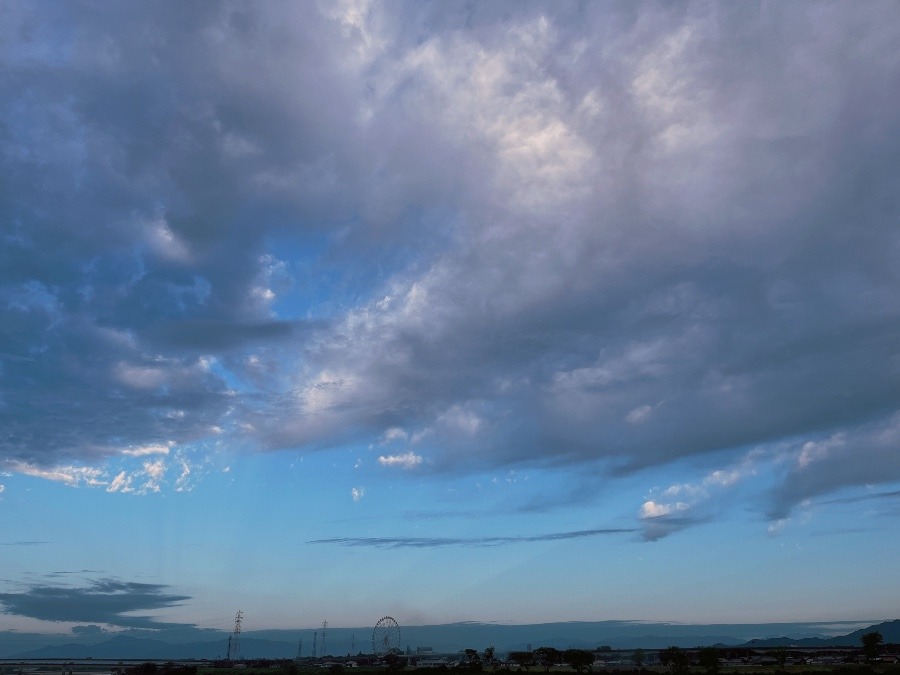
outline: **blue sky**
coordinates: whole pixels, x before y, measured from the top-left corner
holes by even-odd
[[[458,621],[521,623],[608,619],[726,623],[892,620],[900,603],[900,227],[900,12],[896,4],[428,3],[184,3],[5,3],[0,42],[0,630],[63,632],[94,624],[106,629],[229,628],[239,607],[252,628],[370,625],[387,613],[408,626]]]

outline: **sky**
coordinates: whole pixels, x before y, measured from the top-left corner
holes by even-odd
[[[895,618],[900,601],[900,107],[900,7],[896,3],[370,2],[271,3],[7,2],[0,28],[0,629],[54,633],[191,627],[228,630],[242,609],[245,629],[372,625],[387,614],[405,626],[464,621],[509,623],[634,620],[698,623],[876,621]]]

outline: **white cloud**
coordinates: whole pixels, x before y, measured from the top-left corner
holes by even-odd
[[[22,462],[11,462],[6,464],[7,468],[12,472],[62,483],[72,486],[76,486],[83,483],[89,486],[97,486],[106,485],[106,482],[102,480],[104,476],[103,470],[94,467],[76,466],[58,466],[46,469]]]
[[[743,480],[756,474],[758,462],[766,455],[756,449],[745,454],[743,458],[728,468],[711,470],[697,482],[674,483],[663,490],[653,488],[649,499],[643,503],[640,509],[640,518],[645,520],[678,514],[699,513],[706,517],[722,507],[721,501],[728,502],[728,492]],[[649,531],[645,533],[650,539],[656,539],[675,531],[681,527]],[[702,522],[703,518],[694,517],[696,522]]]
[[[131,486],[132,478],[123,470],[113,479],[107,488],[107,492],[117,492],[128,493],[133,492],[133,488]]]
[[[143,466],[144,472],[150,477],[154,479],[159,479],[164,475],[166,466],[164,460],[161,459],[153,462],[145,462]]]
[[[688,483],[674,484],[665,489],[660,495],[671,498],[680,496],[697,498],[707,496],[707,492],[702,485]]]
[[[189,263],[191,259],[190,249],[183,239],[174,233],[165,218],[159,218],[147,224],[145,231],[145,238],[151,249],[163,258],[180,263]]]
[[[483,421],[474,411],[463,405],[455,405],[438,417],[437,422],[445,432],[471,437],[475,436],[482,427]]]
[[[399,427],[392,427],[387,429],[382,436],[381,443],[384,444],[390,443],[396,441],[404,441],[408,439],[408,435],[406,431]]]
[[[355,487],[351,489],[351,496],[354,502],[358,502],[361,501],[365,494],[365,489],[362,487]]]
[[[686,511],[690,508],[686,503],[678,502],[667,504],[663,504],[657,503],[651,500],[647,500],[642,506],[640,510],[640,518],[645,519],[656,518],[671,515],[674,513]]]
[[[401,455],[378,456],[378,461],[382,466],[395,467],[399,467],[405,469],[412,469],[422,464],[423,460],[422,456],[416,455],[411,451]]]
[[[707,475],[703,481],[704,485],[709,486],[728,487],[736,483],[746,476],[747,472],[736,468],[729,470],[716,470]]]
[[[119,472],[106,488],[107,492],[117,492],[125,494],[145,495],[149,493],[156,493],[161,491],[161,485],[165,475],[166,467],[164,458],[156,461],[143,462],[142,469],[130,472],[123,470]]]
[[[778,535],[784,530],[786,526],[790,519],[785,518],[781,518],[770,522],[767,527],[767,533],[772,536]]]
[[[804,443],[796,459],[796,467],[801,470],[809,468],[813,464],[824,460],[832,453],[844,451],[847,444],[847,437],[846,433],[838,433],[833,436],[821,441],[809,441]]]
[[[159,492],[161,489],[161,483],[165,475],[166,469],[166,465],[164,459],[160,459],[152,462],[145,462],[143,466],[143,473],[147,479],[140,488],[141,493],[150,492]]]
[[[191,488],[189,481],[191,474],[191,465],[186,460],[182,459],[181,460],[182,471],[175,483],[175,490],[178,492],[189,492]]]
[[[149,445],[133,448],[125,449],[121,451],[121,454],[133,457],[139,457],[151,455],[169,455],[170,449],[176,444],[171,441],[164,445],[160,444]]]
[[[644,405],[632,409],[625,418],[625,421],[631,424],[638,424],[646,420],[650,415],[653,408],[648,405]]]
[[[167,382],[168,376],[166,370],[160,367],[132,365],[124,362],[119,362],[115,367],[113,373],[115,377],[120,383],[137,390],[152,390],[157,389],[162,386]]]
[[[267,303],[272,302],[276,296],[272,289],[263,287],[255,287],[251,289],[251,296],[254,298]]]

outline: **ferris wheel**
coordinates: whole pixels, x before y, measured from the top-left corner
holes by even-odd
[[[372,641],[373,647],[373,654],[376,656],[383,656],[395,650],[400,653],[400,629],[396,620],[389,616],[384,616],[376,624],[374,628]]]

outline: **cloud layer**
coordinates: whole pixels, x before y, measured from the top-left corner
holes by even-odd
[[[138,615],[134,613],[167,609],[189,600],[189,596],[171,594],[165,585],[120,581],[112,579],[100,579],[83,588],[35,585],[20,593],[0,593],[0,603],[5,613],[46,621],[61,622],[91,622],[109,626],[135,628],[161,628],[176,625],[158,621],[147,615]]]
[[[189,3],[173,8],[126,2],[100,12],[91,4],[10,5],[0,37],[5,65],[0,76],[0,469],[104,487],[109,490],[151,492],[190,475],[190,461],[166,463],[154,448],[331,448],[347,442],[381,443],[383,467],[435,473],[498,467],[592,465],[618,475],[691,457],[714,465],[739,463],[751,447],[780,448],[764,455],[779,476],[766,513],[780,519],[802,502],[848,487],[900,481],[895,417],[900,406],[900,247],[897,158],[900,154],[900,24],[895,5],[673,6],[413,3],[398,7],[352,2],[306,6]],[[695,502],[648,500],[641,515],[661,524]]]

